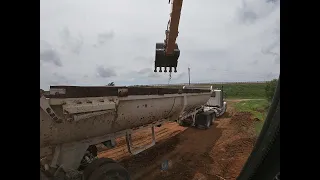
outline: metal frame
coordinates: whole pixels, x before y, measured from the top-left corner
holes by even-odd
[[[82,158],[86,151],[89,146],[101,143],[110,140],[115,140],[116,138],[125,136],[128,150],[129,153],[135,155],[155,145],[155,136],[154,127],[161,125],[167,120],[161,120],[156,122],[143,126],[133,129],[128,129],[120,132],[104,135],[106,136],[97,137],[90,139],[71,143],[67,143],[55,146],[50,148],[46,147],[40,149],[40,157],[48,156],[52,155],[52,159],[50,163],[50,167],[56,168],[61,166],[66,172],[71,171],[77,168],[80,164]],[[152,136],[152,143],[143,147],[133,149],[131,135],[136,132],[147,128],[151,128]]]
[[[199,111],[203,111],[204,107],[203,105],[202,107],[198,108],[200,107],[194,109],[194,110],[188,113],[186,113],[183,115],[179,117],[178,121],[183,121],[183,120],[188,118],[189,117],[193,118],[192,119],[192,123],[191,126],[195,126],[195,122],[196,116],[199,112]]]
[[[156,140],[155,138],[154,125],[151,126],[152,136],[152,140],[151,144],[137,148],[133,148],[132,139],[132,137],[131,139],[133,133],[131,133],[127,132],[126,135],[126,140],[127,148],[129,152],[130,153],[134,155],[135,155],[155,145]]]

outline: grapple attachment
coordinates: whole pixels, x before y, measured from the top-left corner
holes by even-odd
[[[165,44],[163,43],[156,43],[156,48],[155,63],[155,67],[154,72],[157,72],[157,68],[159,67],[159,72],[162,72],[162,68],[164,72],[172,72],[173,68],[175,73],[177,70],[178,59],[180,55],[180,51],[177,44],[175,44],[176,46],[172,55],[166,55],[165,50]]]

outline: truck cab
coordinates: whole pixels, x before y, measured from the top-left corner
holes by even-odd
[[[216,116],[217,117],[221,116],[226,110],[227,104],[224,100],[223,94],[223,90],[217,89],[211,89],[211,96],[210,98],[205,105],[204,109],[205,113],[207,111],[214,111]]]

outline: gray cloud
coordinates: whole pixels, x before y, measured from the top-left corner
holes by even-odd
[[[254,1],[242,0],[242,5],[238,10],[238,17],[240,21],[241,22],[245,24],[250,24],[254,23],[259,19],[263,18],[267,16],[274,11],[274,9],[278,6],[276,5],[277,1],[278,0],[266,0],[264,3],[263,1],[261,2]]]
[[[75,81],[73,80],[71,80],[65,76],[57,73],[55,73],[57,72],[53,73],[49,82],[50,85],[70,85],[75,83]]]
[[[257,60],[253,60],[253,61],[248,64],[250,65],[257,65],[259,62],[259,60],[255,59]]]
[[[62,63],[59,55],[57,51],[47,42],[43,40],[40,40],[40,65],[42,65],[41,61],[48,62],[50,62],[59,67],[62,67]]]
[[[246,23],[253,23],[257,20],[258,16],[258,14],[251,9],[250,9],[245,6],[246,7],[243,7],[240,11],[240,15],[239,17],[241,22]]]
[[[63,49],[67,49],[76,54],[78,54],[80,53],[84,42],[83,43],[83,38],[81,34],[77,35],[79,36],[77,37],[72,36],[68,27],[64,27],[62,31],[60,31],[60,36],[62,40],[63,44],[62,47]]]
[[[181,80],[182,78],[187,77],[187,73],[185,72],[184,72],[177,74],[177,75],[176,77],[174,73],[173,79],[177,80]]]
[[[274,64],[275,64],[279,65],[280,63],[280,55],[276,56],[274,60]]]
[[[63,40],[69,40],[67,39],[71,38],[70,32],[68,28],[69,27],[65,27],[60,31],[60,35]]]
[[[97,37],[97,43],[93,46],[95,47],[99,47],[103,45],[110,40],[114,38],[115,35],[113,31],[108,32],[100,33],[99,33]]]
[[[139,69],[138,74],[146,74],[150,72],[152,70],[149,68],[144,68],[140,70]]]
[[[280,0],[266,0],[267,3],[275,3],[279,1]]]
[[[277,27],[273,30],[272,35],[272,40],[265,48],[264,47],[262,51],[267,54],[270,53],[272,54],[272,51],[279,48],[280,46],[280,23],[278,22],[276,23]]]
[[[149,62],[149,63],[153,61],[153,58],[152,57],[138,56],[134,58],[133,61],[135,62],[139,61],[144,62]]]
[[[186,62],[191,64],[196,61],[200,63],[201,62],[218,62],[223,60],[224,61],[231,58],[231,54],[226,50],[221,49],[217,49],[211,48],[213,49],[205,48],[207,49],[195,50],[190,50],[182,52],[181,53],[181,58],[188,57],[191,61]],[[198,64],[201,65],[203,64]],[[179,69],[181,69],[180,67]]]
[[[52,49],[53,50],[45,50],[41,52],[40,53],[40,60],[50,62],[52,62],[57,66],[61,67],[62,65],[61,61],[57,52]]]
[[[280,64],[280,27],[280,23],[276,23],[278,24],[278,27],[274,29],[273,34],[273,39],[266,47],[262,48],[262,53],[269,56],[273,57],[273,60],[274,64]]]
[[[278,48],[280,45],[280,41],[279,40],[275,40],[275,41],[270,43],[267,47],[263,48],[262,51],[263,53],[267,54],[270,53],[268,54],[273,54],[272,51],[273,50],[276,48]]]
[[[156,73],[152,70],[154,69],[148,68],[144,68],[136,72],[138,73],[138,74],[144,77],[155,78],[159,78],[162,76],[158,73]]]
[[[144,69],[151,69],[149,70],[153,72],[153,70],[151,70],[154,65],[154,59],[155,61],[154,57],[136,56],[138,57],[133,58],[132,62],[133,61],[136,65],[141,65],[143,67],[148,67]]]
[[[152,78],[159,78],[162,76],[160,74],[152,72],[149,72],[147,76],[147,77]]]
[[[106,68],[102,66],[98,66],[96,70],[98,76],[103,78],[107,78],[117,76],[116,72],[112,69],[110,68]]]

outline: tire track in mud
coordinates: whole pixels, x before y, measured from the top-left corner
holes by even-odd
[[[212,161],[206,153],[207,150],[212,148],[220,136],[222,132],[214,128],[206,130],[201,130],[194,128],[189,128],[181,133],[173,137],[168,140],[162,141],[155,147],[149,149],[136,156],[130,157],[129,159],[121,161],[121,164],[128,169],[132,176],[132,179],[152,179],[156,180],[165,179],[192,179],[193,176],[199,172],[205,173],[205,164]],[[160,171],[161,164],[165,160],[169,160],[173,166],[169,169],[170,173],[167,171]]]

